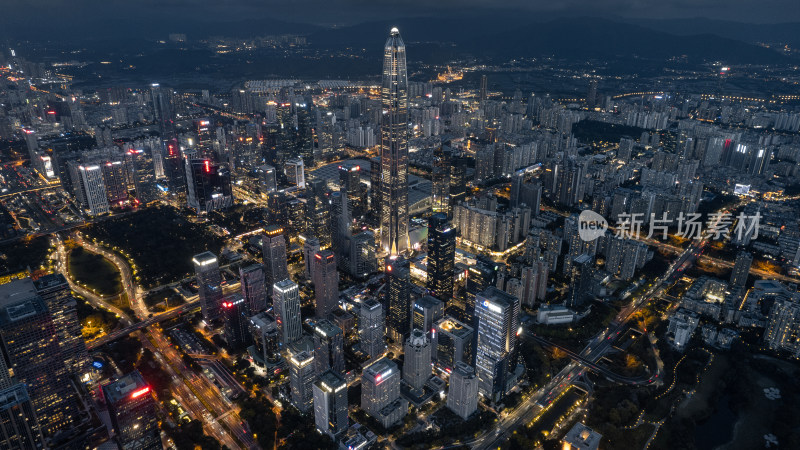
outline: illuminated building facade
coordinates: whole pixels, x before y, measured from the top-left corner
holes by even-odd
[[[384,47],[384,54],[381,96],[382,105],[381,140],[380,148],[381,168],[380,188],[381,192],[381,213],[380,217],[381,239],[381,250],[392,256],[406,251],[409,246],[408,228],[409,224],[408,198],[408,87],[405,46],[397,28],[393,28]]]
[[[116,435],[115,439],[122,450],[157,450],[162,448],[159,425],[156,413],[156,404],[150,388],[137,370],[123,377],[102,387],[102,391]]]

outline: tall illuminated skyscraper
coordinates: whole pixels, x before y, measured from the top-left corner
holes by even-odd
[[[326,318],[338,307],[338,299],[339,295],[338,286],[339,281],[336,266],[336,259],[334,253],[328,249],[315,253],[312,263],[314,266],[312,279],[314,283],[314,290],[316,301],[316,316],[321,319]]]
[[[456,237],[456,229],[450,224],[445,213],[437,213],[430,217],[428,223],[428,246],[427,287],[431,294],[446,303],[450,302],[453,296]]]
[[[319,432],[327,434],[334,439],[344,433],[348,427],[348,416],[347,383],[341,375],[330,370],[321,374],[313,386],[313,402],[316,428]]]
[[[282,227],[275,225],[271,225],[266,227],[264,236],[262,236],[262,249],[264,265],[266,285],[269,290],[277,282],[290,278],[289,277],[287,262],[287,245],[286,240],[283,235],[284,231]]]
[[[380,167],[381,213],[380,217],[381,233],[381,247],[384,252],[395,255],[407,250],[409,241],[408,232],[409,220],[408,201],[408,87],[405,45],[397,28],[392,29],[384,47],[383,76],[381,95],[383,113],[381,122]]]
[[[208,321],[219,318],[220,314],[220,308],[223,295],[221,284],[222,280],[217,257],[212,252],[205,252],[194,256],[193,260],[197,281],[202,314],[204,319]]]
[[[162,448],[160,433],[156,411],[156,403],[152,395],[150,386],[146,383],[138,371],[134,371],[115,381],[102,386],[102,392],[108,406],[110,418],[115,430],[117,441],[121,449],[131,449],[154,450]]]
[[[273,309],[278,329],[281,334],[281,338],[282,344],[287,345],[292,343],[300,339],[302,335],[302,323],[300,309],[300,304],[299,289],[298,285],[289,279],[283,279],[273,285]]]

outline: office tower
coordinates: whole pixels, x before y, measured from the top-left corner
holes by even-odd
[[[385,358],[382,358],[363,370],[362,377],[361,408],[385,427],[389,428],[401,420],[408,412],[408,402],[400,397],[400,381],[401,374],[394,362]]]
[[[317,318],[326,318],[330,315],[332,311],[338,307],[338,299],[339,295],[338,286],[338,274],[336,266],[336,259],[334,253],[328,249],[315,253],[313,263],[314,267],[312,271],[313,275],[314,289],[316,305],[316,314]]]
[[[348,418],[347,384],[345,380],[339,373],[331,370],[323,372],[313,385],[313,399],[316,429],[321,433],[327,434],[334,440],[341,436],[347,431],[349,423]]]
[[[289,183],[294,186],[303,189],[306,187],[304,168],[304,161],[300,158],[293,158],[286,161],[284,171]]]
[[[233,294],[223,299],[221,305],[221,309],[224,322],[224,333],[225,341],[231,349],[237,350],[249,346],[251,342],[251,335],[249,331],[249,318],[251,314],[248,304],[244,297],[239,294]]]
[[[58,333],[53,320],[45,302],[36,292],[33,282],[28,278],[0,285],[0,334],[3,346],[4,360],[9,362],[9,371],[13,371],[15,379],[26,385],[44,435],[51,436],[58,431],[70,429],[79,414],[78,401],[69,380],[69,376],[58,340]]]
[[[597,80],[593,79],[589,81],[587,96],[586,99],[586,105],[588,109],[592,109],[595,107],[597,99],[597,90],[598,84]]]
[[[446,303],[452,299],[454,286],[454,273],[456,238],[456,229],[452,227],[445,214],[439,213],[429,217],[428,223],[427,288],[431,294]]]
[[[437,367],[447,372],[452,372],[457,362],[471,363],[473,354],[473,350],[474,332],[473,328],[451,317],[447,316],[436,322],[434,326],[433,341],[433,354]]]
[[[10,387],[0,390],[0,439],[0,449],[37,450],[45,448],[45,441],[25,384],[19,383]]]
[[[487,75],[481,75],[480,83],[479,100],[479,101],[482,105],[487,99],[488,82]]]
[[[344,356],[344,334],[341,328],[340,328],[327,319],[322,319],[317,322],[314,329],[314,348],[315,368],[317,373],[319,374],[327,370],[331,370],[342,375],[345,373]]]
[[[277,282],[273,286],[273,310],[281,337],[283,346],[290,344],[301,338],[302,334],[302,323],[301,319],[299,289],[298,285],[289,279],[285,279]]]
[[[307,196],[308,234],[312,235],[319,239],[320,247],[324,249],[330,248],[332,244],[332,238],[331,229],[329,192],[325,180],[316,177],[308,182]]]
[[[78,186],[75,186],[76,197],[84,208],[91,216],[95,216],[109,212],[109,208],[108,199],[102,175],[102,168],[98,165],[78,165],[76,172]]]
[[[450,199],[451,207],[458,204],[466,198],[466,186],[467,180],[466,171],[468,162],[466,157],[460,156],[451,156],[450,160],[451,164],[450,195]]]
[[[266,194],[273,193],[277,191],[277,178],[276,174],[275,167],[266,164],[257,167],[256,172],[258,176],[261,192]]]
[[[361,350],[372,358],[382,355],[386,347],[384,336],[385,331],[385,320],[383,308],[381,303],[371,298],[364,301],[361,305],[358,318],[359,334],[359,339]]]
[[[381,209],[380,222],[382,251],[390,255],[396,255],[407,250],[409,241],[408,234],[409,219],[408,202],[408,88],[405,46],[397,28],[393,28],[384,48],[383,75],[381,95],[382,104],[380,157],[381,167],[380,189],[381,193]]]
[[[418,396],[423,394],[425,384],[430,378],[432,374],[431,364],[432,358],[432,346],[424,331],[415,328],[405,343],[404,348],[404,361],[402,377],[405,382],[409,385],[411,392]]]
[[[187,205],[195,210],[197,214],[206,213],[227,208],[233,205],[233,198],[230,172],[226,167],[206,159],[198,159],[191,155],[187,155],[185,166],[186,172]]]
[[[466,287],[465,285],[466,299],[463,314],[466,321],[471,324],[474,323],[476,306],[475,301],[476,296],[490,286],[496,285],[497,279],[497,274],[499,266],[489,258],[479,255],[476,259],[476,263],[468,267],[466,278]]]
[[[276,364],[280,359],[280,353],[281,335],[278,329],[277,322],[273,316],[265,312],[261,312],[253,316],[249,319],[253,342],[258,356],[267,364]]]
[[[410,332],[410,311],[411,307],[410,296],[410,274],[408,261],[401,257],[394,256],[386,258],[385,271],[387,281],[385,289],[386,295],[384,304],[388,307],[387,328],[389,338],[398,343],[403,342]]]
[[[320,251],[320,245],[319,241],[316,237],[310,236],[305,239],[303,248],[304,266],[304,274],[307,279],[313,279],[314,257],[315,254]]]
[[[148,204],[158,198],[158,191],[156,185],[155,167],[153,161],[152,155],[147,154],[143,149],[130,149],[125,154],[125,163],[130,178],[133,182],[135,193],[135,197],[141,205]]]
[[[369,201],[369,205],[368,218],[370,219],[370,223],[376,226],[380,226],[380,217],[382,209],[380,206],[382,198],[381,185],[381,162],[380,157],[370,158],[370,178]]]
[[[433,329],[434,324],[444,316],[444,303],[434,297],[426,295],[416,300],[413,305],[412,310],[412,322],[413,328],[420,329],[429,337]]]
[[[76,301],[72,294],[66,279],[62,274],[47,274],[33,282],[37,293],[43,299],[52,317],[58,336],[58,341],[64,361],[70,371],[76,375],[81,376],[89,371],[89,359],[87,349],[82,334],[80,321],[77,314]]]
[[[308,351],[302,351],[289,357],[290,375],[290,383],[292,403],[301,413],[306,413],[310,411],[313,405],[313,384],[316,374],[314,364],[314,357],[312,353]]]
[[[516,359],[517,333],[519,325],[519,313],[520,307],[518,299],[494,287],[490,287],[476,296],[477,341],[476,352],[476,372],[479,382],[479,393],[492,402],[499,402],[505,393],[505,387],[511,368],[516,365]]]
[[[252,264],[251,265],[240,267],[239,271],[240,277],[241,293],[246,301],[249,311],[253,314],[266,310],[268,306],[268,295],[263,264]]]
[[[432,188],[432,210],[434,214],[443,213],[448,217],[452,214],[450,198],[450,185],[451,173],[450,158],[451,150],[448,146],[440,145],[434,150],[433,157]]]
[[[737,254],[730,280],[731,285],[734,287],[743,287],[746,285],[753,258],[751,253],[744,251],[737,252]]]
[[[101,169],[108,201],[111,204],[121,204],[128,199],[128,192],[126,180],[125,167],[123,161],[108,161],[101,165]]]
[[[346,270],[349,263],[349,257],[351,232],[350,229],[352,223],[351,212],[347,197],[343,192],[331,192],[329,195],[330,219],[331,248],[336,255],[336,259],[342,270]]]
[[[265,281],[268,288],[282,280],[289,278],[287,259],[287,244],[283,234],[284,231],[282,227],[275,225],[270,225],[265,228],[265,234],[262,238],[262,250],[265,274]]]
[[[353,236],[350,240],[350,252],[349,250],[350,262],[349,272],[353,277],[365,279],[369,274],[376,272],[378,268],[375,246],[375,237],[372,231],[367,230]]]
[[[360,216],[365,212],[366,206],[366,200],[364,196],[365,192],[361,184],[361,167],[353,162],[346,161],[339,166],[339,171],[340,191],[346,194],[348,204],[350,205],[353,216]]]
[[[116,435],[115,439],[121,449],[153,450],[162,449],[160,433],[156,411],[157,407],[150,388],[145,382],[138,371],[134,371],[115,381],[102,386],[102,391]]]
[[[151,99],[153,106],[155,120],[159,128],[161,134],[162,140],[167,141],[175,137],[174,116],[172,104],[172,92],[170,88],[162,87],[157,83],[151,84]]]
[[[477,410],[478,396],[478,380],[474,368],[467,363],[459,361],[455,365],[449,379],[449,385],[446,404],[448,408],[464,420],[466,420]]]
[[[592,257],[587,254],[581,254],[573,260],[571,271],[571,280],[569,296],[566,303],[569,308],[581,308],[585,303],[590,293],[592,276]]]
[[[220,314],[220,307],[223,295],[222,288],[222,279],[217,258],[212,252],[205,252],[195,256],[193,259],[198,287],[198,293],[203,317],[207,322],[219,318]]]

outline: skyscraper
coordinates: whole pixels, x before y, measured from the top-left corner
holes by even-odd
[[[220,308],[223,295],[221,284],[222,280],[217,257],[212,252],[205,252],[195,256],[193,259],[198,287],[198,291],[203,317],[207,322],[219,318],[220,314]]]
[[[452,227],[444,213],[437,213],[430,217],[428,223],[427,287],[432,295],[447,303],[452,299],[454,286],[454,273],[456,238],[456,229]]]
[[[307,201],[308,227],[307,231],[309,235],[315,236],[319,241],[321,248],[326,249],[330,247],[332,243],[331,229],[330,224],[330,203],[328,198],[329,193],[325,179],[313,178],[307,184]]]
[[[458,361],[455,366],[449,380],[449,386],[446,403],[448,408],[465,420],[477,410],[478,396],[478,380],[473,367],[463,362]]]
[[[334,371],[330,370],[321,374],[318,379],[313,385],[313,399],[316,429],[320,432],[326,434],[335,439],[342,435],[348,428],[348,415],[347,384],[344,378]]]
[[[270,225],[265,228],[265,234],[262,238],[262,250],[265,274],[265,281],[268,289],[278,282],[289,278],[287,259],[287,244],[283,234],[284,231],[282,227],[275,225]]]
[[[252,337],[249,330],[249,320],[251,313],[248,304],[243,296],[239,294],[233,294],[223,299],[221,305],[222,314],[224,321],[224,334],[225,340],[230,348],[236,350],[250,345]]]
[[[227,208],[233,205],[233,198],[230,169],[208,159],[199,159],[192,155],[187,155],[185,166],[186,174],[187,202],[189,207],[195,209],[197,214],[206,213]]]
[[[239,271],[240,275],[241,293],[247,303],[250,312],[253,314],[266,310],[268,306],[267,296],[268,298],[267,286],[265,280],[264,267],[260,264],[252,264],[244,267],[240,267]]]
[[[0,390],[0,435],[2,439],[0,447],[5,449],[36,450],[45,448],[44,438],[26,387],[22,382],[11,387]]]
[[[58,336],[58,340],[65,363],[74,375],[82,375],[89,370],[89,361],[87,349],[82,335],[80,322],[77,314],[75,298],[71,294],[70,288],[64,276],[60,274],[48,274],[34,281],[35,290],[45,302],[52,317]]]
[[[301,351],[300,353],[293,355],[289,358],[290,374],[290,383],[292,403],[301,413],[305,413],[311,410],[313,403],[313,384],[315,376],[314,357],[312,353],[307,351]]]
[[[362,351],[366,353],[372,358],[382,354],[385,350],[386,346],[384,337],[385,329],[385,318],[383,308],[381,303],[371,298],[363,302],[359,310],[358,324],[359,328],[359,340]]]
[[[450,159],[451,149],[447,146],[441,145],[436,148],[433,153],[432,192],[432,210],[434,214],[443,213],[448,217],[452,214],[450,198],[450,188],[451,170]]]
[[[328,370],[332,370],[338,374],[343,375],[345,371],[344,358],[344,334],[341,328],[340,328],[327,319],[322,319],[316,323],[313,336],[314,342],[314,353],[316,373],[320,374]]]
[[[743,287],[746,285],[753,258],[751,253],[745,251],[741,251],[737,253],[730,280],[731,285],[735,287]]]
[[[381,249],[392,256],[406,251],[409,245],[408,230],[409,223],[408,198],[408,88],[405,46],[397,28],[392,29],[384,47],[384,54],[381,97],[382,109],[380,156],[381,160],[381,214],[380,218],[381,234]]]
[[[26,385],[43,432],[48,437],[61,430],[69,429],[79,415],[79,411],[77,397],[70,383],[67,369],[58,340],[58,334],[52,318],[43,299],[36,293],[33,282],[27,278],[22,280],[14,281],[0,286],[0,335],[4,360],[9,362],[9,370],[13,372],[16,379]]]
[[[408,402],[400,397],[400,379],[401,375],[396,364],[390,360],[382,358],[363,370],[362,377],[361,408],[368,414],[374,418],[386,428],[390,427],[401,420],[408,413]]]
[[[255,348],[257,353],[264,363],[271,364],[276,364],[280,359],[280,353],[281,335],[279,332],[275,318],[266,312],[262,312],[255,315],[250,318],[250,329]]]
[[[479,382],[479,393],[492,402],[498,402],[505,393],[505,387],[511,367],[516,365],[515,359],[520,306],[518,299],[492,286],[476,296],[476,316],[478,329],[476,355],[476,372]]]
[[[571,308],[581,308],[584,304],[590,292],[592,275],[592,257],[584,253],[573,259],[571,270],[571,280],[569,296],[565,305]]]
[[[414,329],[404,345],[404,351],[403,380],[407,383],[411,390],[416,395],[422,395],[425,384],[430,378],[432,374],[431,362],[432,358],[432,346],[430,341],[422,330]]]
[[[435,358],[437,367],[445,371],[453,371],[457,362],[462,362],[468,363],[472,362],[473,350],[474,332],[473,328],[451,317],[447,316],[436,323],[434,327],[433,340]]]
[[[313,279],[313,263],[315,254],[320,251],[320,244],[319,239],[313,236],[308,236],[305,241],[303,248],[304,266],[305,270],[304,273],[307,279]]]
[[[323,250],[315,254],[312,263],[314,267],[312,271],[313,274],[314,290],[316,302],[316,314],[317,318],[326,318],[330,315],[332,311],[338,307],[338,299],[339,295],[338,286],[339,282],[335,256],[333,252],[329,250]]]
[[[98,165],[81,165],[77,167],[76,176],[76,181],[78,185],[75,188],[77,198],[87,212],[92,216],[103,214],[109,212],[109,206],[105,186],[102,175],[102,168]]]
[[[385,267],[387,282],[385,289],[386,301],[383,303],[388,306],[387,328],[389,337],[397,343],[403,342],[410,332],[410,311],[411,307],[410,296],[410,274],[408,261],[401,257],[390,257],[386,259]]]
[[[412,309],[412,324],[414,328],[421,330],[429,337],[433,329],[434,324],[444,316],[444,306],[443,302],[431,296],[427,295],[415,300]]]
[[[290,344],[301,338],[302,334],[302,325],[300,307],[299,286],[288,278],[277,282],[273,286],[273,309],[279,332],[280,332],[283,346]]]
[[[151,388],[145,382],[138,371],[134,371],[123,377],[102,387],[102,392],[109,410],[109,414],[116,434],[116,439],[121,449],[152,450],[157,450],[162,448],[160,433],[156,411],[156,404],[151,392]]]
[[[377,271],[377,260],[375,248],[375,237],[373,231],[367,230],[353,236],[350,240],[350,262],[349,273],[356,278],[365,278],[371,273]]]
[[[488,83],[487,75],[482,75],[481,78],[480,85],[479,100],[482,105],[487,99]]]

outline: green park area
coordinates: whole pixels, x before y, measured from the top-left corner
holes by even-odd
[[[122,292],[121,276],[114,264],[109,261],[102,256],[85,250],[79,246],[69,251],[68,262],[70,275],[73,280],[102,296],[114,296]]]
[[[93,224],[85,230],[85,235],[131,259],[137,270],[135,275],[139,283],[148,288],[181,280],[193,273],[192,257],[207,250],[218,254],[223,245],[223,239],[210,232],[204,224],[191,222],[173,207],[161,206],[142,210],[130,215]]]
[[[38,236],[31,238],[25,238],[0,244],[0,274],[13,273],[22,271],[27,269],[36,270],[40,265],[44,264],[50,249],[50,244],[48,236]]]

